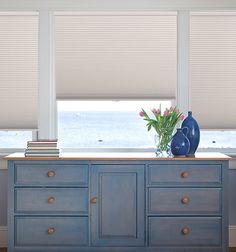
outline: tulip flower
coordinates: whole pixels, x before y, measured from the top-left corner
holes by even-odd
[[[142,111],[140,111],[139,114],[141,117],[144,117],[144,112]]]
[[[184,114],[180,113],[179,108],[171,106],[168,110],[168,108],[164,110],[163,115],[162,112],[161,107],[160,105],[159,109],[154,108],[150,111],[154,114],[154,118],[149,117],[149,116],[143,108],[141,112],[139,112],[139,114],[147,123],[147,127],[148,131],[152,129],[156,130],[158,142],[157,147],[160,151],[165,151],[169,148],[169,144],[171,140],[173,133],[174,130],[178,123],[184,119]]]
[[[163,115],[165,116],[163,117],[167,117],[169,114],[168,110],[165,110]]]
[[[183,121],[185,117],[183,116],[185,115],[181,115],[180,118],[181,121]]]

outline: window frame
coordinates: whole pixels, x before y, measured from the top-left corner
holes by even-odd
[[[177,61],[178,59],[177,66],[177,91],[176,89],[177,94],[176,99],[172,103],[176,104],[186,115],[188,110],[191,97],[190,96],[190,52],[190,21],[191,11],[178,11],[177,16],[177,52],[178,56]],[[104,151],[118,151],[122,152],[135,151],[140,152],[138,151],[146,152],[150,151],[154,151],[154,148],[147,149],[127,148],[111,148],[107,149],[107,148],[102,149],[98,148],[91,148],[90,150],[95,152]],[[220,152],[231,155],[236,157],[236,148],[198,148],[198,151],[209,152]],[[68,152],[73,151],[77,151],[84,152],[89,151],[85,148],[63,148],[62,151]]]
[[[57,122],[54,121],[57,116],[55,89],[54,70],[51,60],[53,59],[53,34],[49,33],[39,45],[39,56],[41,64],[49,65],[52,66],[50,71],[43,70],[43,72],[39,69],[42,79],[39,83],[40,92],[39,95],[39,112],[38,119],[40,122],[38,132],[33,132],[32,140],[37,140],[39,135],[42,138],[48,139],[57,137]],[[174,103],[183,111],[186,115],[188,110],[190,97],[189,96],[189,53],[189,21],[191,10],[183,10],[179,9],[177,15],[177,52],[178,56],[177,69],[177,99]],[[41,34],[48,34],[44,31],[52,31],[54,26],[53,21],[54,11],[52,8],[40,9],[37,10],[39,11]],[[198,151],[211,152],[219,151],[236,157],[236,148],[215,148],[217,149],[209,148],[199,148]],[[12,150],[1,148],[0,153],[6,153],[18,151],[21,151],[22,149],[13,148]],[[140,151],[139,149],[131,149],[129,150],[120,148],[118,149],[103,150],[106,151]],[[66,152],[71,151],[79,151],[76,149],[63,149],[61,150]],[[46,88],[43,84],[44,79],[51,80],[45,84],[49,84]],[[50,57],[45,57],[46,53],[50,55]],[[45,49],[45,45],[50,45],[49,47]],[[45,113],[48,115],[45,121]],[[142,151],[154,151],[144,149]],[[93,151],[100,151],[97,148]],[[236,11],[236,7],[231,11]],[[87,151],[82,149],[78,150],[80,151]],[[201,7],[201,12],[204,11]],[[4,8],[0,9],[4,11]]]

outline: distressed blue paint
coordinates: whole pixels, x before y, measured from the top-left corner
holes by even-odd
[[[149,246],[163,246],[168,247],[173,246],[206,246],[210,247],[213,246],[217,247],[222,245],[221,236],[221,217],[150,217],[148,221],[149,221]],[[186,235],[182,234],[183,228],[188,228],[190,232]],[[198,251],[201,251],[200,247]]]
[[[207,214],[214,215],[221,215],[221,188],[149,188],[149,194],[148,192],[149,202],[149,214],[166,215],[168,214],[173,215],[183,214],[190,215],[203,215]],[[189,202],[181,202],[186,199]]]
[[[221,164],[215,164],[202,162],[201,165],[198,163],[188,162],[184,163],[179,161],[178,164],[172,164],[174,163],[168,164],[162,163],[152,164],[148,166],[148,181],[147,181],[149,185],[155,185],[168,186],[172,185],[183,186],[192,186],[196,183],[196,186],[217,186],[221,184]],[[184,178],[180,175],[184,172],[188,172],[188,176]]]
[[[15,212],[17,213],[40,214],[45,213],[43,214],[50,213],[55,214],[62,213],[79,214],[77,213],[84,214],[88,214],[88,189],[86,188],[26,188],[15,188]],[[48,200],[53,198],[53,202],[49,204]]]
[[[8,171],[6,170],[0,170],[0,226],[7,226],[7,193],[8,185],[7,187],[8,178],[7,180]]]
[[[88,244],[88,217],[52,217],[24,216],[19,216],[15,218],[16,231],[15,238],[15,246],[27,246],[31,245],[40,246],[58,246],[62,245],[67,246],[84,246]],[[54,233],[49,235],[47,232],[48,228],[54,227]]]
[[[236,186],[235,180],[236,182],[236,169],[230,169],[229,172],[229,179],[228,188],[229,206],[229,224],[232,225],[236,225],[236,202],[235,198]]]
[[[48,186],[55,185],[75,185],[79,186],[88,184],[88,165],[80,165],[82,164],[74,165],[69,165],[65,164],[63,165],[59,163],[56,165],[52,163],[46,164],[22,164],[20,163],[15,165],[15,183],[18,185],[50,185]],[[51,171],[54,172],[54,176],[50,177],[46,174]]]
[[[96,196],[98,200],[97,204],[91,205],[92,215],[91,219],[92,229],[92,245],[97,246],[144,246],[144,222],[145,218],[144,213],[144,165],[94,165],[92,168],[91,196]]]
[[[9,182],[8,195],[8,214],[9,252],[149,252],[228,252],[228,199],[227,195],[228,175],[228,161],[204,160],[189,161],[168,159],[164,160],[140,161],[124,160],[110,161],[106,160],[92,161],[61,160],[53,161],[8,161]],[[179,230],[184,226],[188,226],[190,230],[189,235],[183,236]],[[181,204],[181,195],[191,197],[187,205]],[[52,169],[56,171],[56,176],[51,179],[47,177],[47,172]],[[54,195],[56,201],[52,204],[47,204],[47,198]],[[51,226],[55,228],[55,233],[48,235],[46,230]],[[90,200],[93,196],[97,197],[97,203],[91,205]],[[189,174],[187,178],[181,178],[182,171],[187,171]]]

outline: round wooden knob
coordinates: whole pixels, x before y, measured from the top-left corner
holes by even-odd
[[[48,177],[54,177],[56,175],[55,171],[48,171],[47,174]]]
[[[55,231],[56,230],[52,227],[49,227],[47,230],[47,234],[50,235],[52,235]]]
[[[49,197],[47,201],[49,204],[50,204],[54,203],[55,199],[54,197]]]
[[[97,196],[96,198],[95,196],[91,198],[90,201],[91,204],[96,204],[97,202]]]
[[[189,177],[189,172],[185,171],[181,173],[181,178],[185,178]]]
[[[188,235],[190,231],[188,227],[184,227],[184,229],[183,227],[181,231],[182,235]]]
[[[184,204],[188,204],[190,200],[189,199],[187,196],[185,196],[181,198],[181,203]]]

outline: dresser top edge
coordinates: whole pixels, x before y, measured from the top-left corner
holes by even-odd
[[[187,157],[174,157],[164,158],[156,157],[155,153],[149,152],[113,152],[104,152],[76,153],[62,153],[57,157],[53,157],[49,156],[45,157],[25,157],[24,153],[20,153],[13,153],[9,155],[4,157],[5,160],[138,160],[165,160],[169,161],[176,160],[188,160],[186,161],[193,160],[228,160],[232,159],[231,157],[221,153],[215,153],[211,152],[203,153],[198,153],[197,152],[195,156]]]

